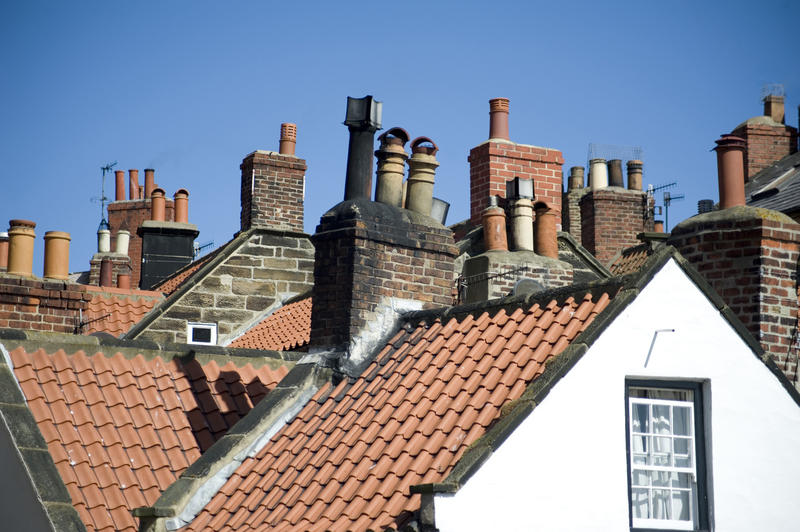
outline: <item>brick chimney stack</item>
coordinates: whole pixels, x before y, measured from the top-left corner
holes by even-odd
[[[672,231],[667,243],[676,247],[685,258],[694,265],[790,379],[794,380],[797,373],[797,360],[794,336],[798,323],[797,264],[800,257],[800,226],[787,216],[779,212],[744,205],[743,184],[743,140],[724,134],[717,142],[717,154],[721,209],[696,215],[680,223]]]
[[[303,209],[306,161],[294,155],[294,147],[296,143],[296,125],[286,123],[281,125],[280,152],[258,150],[247,155],[241,163],[241,208],[240,225],[242,232],[254,227],[302,232],[304,228]]]
[[[767,95],[764,99],[764,115],[751,118],[736,127],[731,134],[744,140],[745,144],[745,158],[744,177],[747,182],[760,171],[786,156],[796,152],[798,148],[798,130],[785,124],[784,95]]]
[[[470,165],[470,220],[473,227],[480,224],[483,210],[488,206],[490,196],[496,195],[505,200],[507,181],[516,177],[533,179],[536,198],[546,202],[560,214],[561,210],[563,156],[559,150],[515,143],[510,140],[509,131],[509,100],[505,98],[490,99],[490,138],[472,149],[468,158]]]

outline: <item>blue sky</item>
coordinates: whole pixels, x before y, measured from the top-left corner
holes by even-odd
[[[86,270],[95,247],[100,207],[90,199],[100,195],[100,167],[115,160],[121,169],[153,167],[169,197],[182,186],[190,190],[189,219],[200,227],[199,243],[223,244],[239,229],[239,163],[255,149],[277,150],[280,122],[298,123],[297,155],[307,159],[306,232],[313,232],[321,214],[342,199],[348,136],[343,124],[346,97],[371,94],[383,102],[384,128],[402,126],[413,136],[430,136],[440,147],[435,195],[451,202],[449,224],[468,217],[468,151],[488,137],[488,99],[500,96],[511,98],[511,140],[562,150],[568,166],[585,165],[589,143],[641,146],[644,150],[645,184],[679,183],[671,192],[687,196],[670,208],[670,225],[695,213],[697,200],[717,197],[714,140],[748,118],[762,113],[761,90],[766,83],[783,83],[786,93],[787,123],[797,127],[800,90],[798,50],[800,3],[793,1],[732,2],[451,2],[304,2],[108,1],[72,2],[5,1],[0,6],[0,226],[15,217],[38,222],[34,272],[42,273],[44,231],[59,230],[72,233],[71,271]],[[113,175],[106,180],[106,196],[113,196]]]

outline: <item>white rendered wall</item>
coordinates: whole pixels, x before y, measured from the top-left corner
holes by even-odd
[[[800,495],[800,408],[765,365],[755,356],[674,261],[669,261],[627,309],[619,316],[574,367],[456,495],[435,497],[436,525],[443,532],[478,530],[597,531],[628,530],[628,513],[624,392],[626,377],[704,380],[705,417],[709,468],[712,530],[722,531],[800,531],[800,515],[796,510]],[[648,365],[643,366],[656,329],[676,329],[658,335]]]

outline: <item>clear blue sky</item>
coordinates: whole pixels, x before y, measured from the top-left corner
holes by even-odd
[[[679,183],[673,192],[687,195],[670,209],[670,225],[695,213],[697,199],[718,199],[713,141],[749,117],[762,114],[761,89],[767,83],[785,84],[788,123],[797,126],[800,83],[798,54],[800,5],[796,0],[749,2],[468,2],[302,2],[104,1],[69,2],[5,1],[0,8],[0,227],[13,217],[37,221],[35,272],[41,274],[44,231],[60,230],[72,233],[71,271],[86,270],[95,247],[100,208],[89,200],[100,195],[100,167],[115,160],[121,169],[155,167],[157,181],[170,195],[183,186],[190,191],[189,217],[200,229],[199,243],[224,244],[239,229],[239,165],[243,157],[255,149],[277,149],[280,122],[298,123],[297,154],[307,160],[306,232],[313,232],[321,214],[342,199],[348,136],[343,124],[346,97],[372,94],[384,103],[384,125],[431,137],[440,147],[435,195],[452,202],[449,223],[468,217],[468,150],[488,138],[488,98],[502,96],[511,98],[511,140],[562,150],[567,167],[586,164],[588,143],[635,145],[644,148],[645,184]],[[106,196],[113,196],[113,176],[106,181]]]

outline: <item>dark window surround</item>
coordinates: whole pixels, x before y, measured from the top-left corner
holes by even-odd
[[[629,393],[630,387],[689,390],[693,391],[695,444],[695,450],[697,477],[697,498],[698,532],[709,531],[709,503],[707,478],[708,472],[706,461],[706,442],[703,403],[703,382],[670,380],[642,379],[626,379],[624,399],[626,451],[626,460],[628,492],[629,525],[631,532],[668,532],[674,529],[663,529],[633,528],[632,504],[630,484],[631,480],[630,459],[630,422],[628,410]]]

